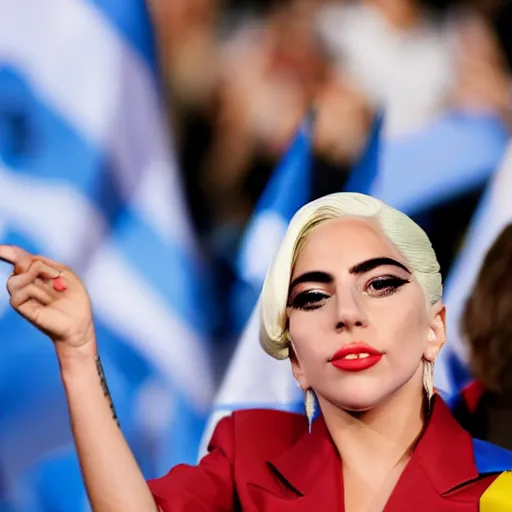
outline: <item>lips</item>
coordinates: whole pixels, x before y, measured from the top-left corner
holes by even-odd
[[[331,364],[340,370],[345,371],[363,371],[377,364],[382,359],[383,353],[364,343],[351,343],[343,347],[334,354],[330,361]]]

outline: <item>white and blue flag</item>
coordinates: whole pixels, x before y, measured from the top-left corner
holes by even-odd
[[[386,137],[382,147],[379,172],[371,190],[372,195],[411,216],[425,212],[430,209],[483,187],[492,176],[502,159],[508,144],[510,133],[506,126],[498,117],[487,114],[449,111],[420,130],[400,136]]]
[[[208,344],[213,304],[203,263],[200,259],[187,216],[174,154],[165,122],[151,28],[144,0],[0,0],[0,227],[0,243],[16,244],[72,266],[85,281],[94,305],[100,351],[123,428],[148,477],[178,462],[193,462],[214,390]],[[69,449],[70,434],[58,366],[50,342],[9,309],[7,293],[0,293],[0,478],[4,479],[0,486],[11,501],[30,494],[30,485],[45,481],[39,472],[29,483],[20,476],[33,473],[36,462],[44,470],[40,457],[55,457],[55,450]],[[32,503],[38,512],[79,511],[74,500],[86,499],[69,490],[69,502]],[[74,489],[75,473],[63,462],[60,488]],[[6,265],[0,269],[4,283],[10,270]],[[50,463],[51,471],[58,471],[60,466]]]
[[[299,128],[295,136],[265,188],[245,231],[235,263],[235,270],[237,281],[234,288],[233,301],[231,314],[236,332],[245,326],[256,304],[267,269],[294,213],[310,199],[311,189],[312,143],[312,133],[314,122],[314,115],[311,111]]]

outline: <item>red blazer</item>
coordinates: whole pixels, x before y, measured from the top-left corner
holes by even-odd
[[[307,422],[304,416],[269,410],[248,410],[236,412],[220,421],[213,435],[208,453],[197,466],[178,465],[165,476],[148,482],[156,502],[163,512],[199,512],[206,511],[281,512],[344,511],[342,475],[339,456],[322,417],[314,421],[311,435],[307,430]],[[449,409],[440,397],[436,397],[427,427],[387,503],[384,512],[477,512],[481,496],[497,477],[497,473],[480,476],[475,463],[472,438],[453,418]]]

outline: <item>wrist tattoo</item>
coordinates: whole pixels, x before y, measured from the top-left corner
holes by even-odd
[[[111,410],[114,421],[120,426],[119,421],[117,416],[109,389],[107,384],[106,379],[102,365],[99,355],[96,358],[96,366],[99,378],[100,378],[100,382],[104,395],[107,399]]]

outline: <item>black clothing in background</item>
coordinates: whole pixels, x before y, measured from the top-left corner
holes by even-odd
[[[491,392],[484,392],[474,412],[469,411],[463,400],[459,401],[455,406],[453,410],[454,416],[467,431],[475,438],[484,440],[498,445],[510,450],[512,450],[512,401],[506,402],[490,393]]]

